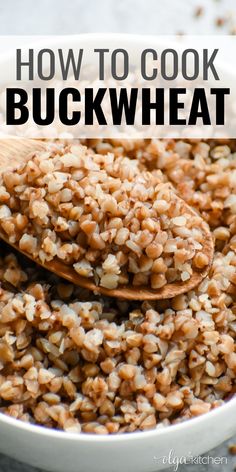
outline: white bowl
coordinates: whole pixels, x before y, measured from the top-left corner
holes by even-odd
[[[215,447],[236,433],[236,397],[217,409],[201,416],[173,426],[158,428],[152,431],[112,435],[73,434],[24,423],[0,413],[0,451],[18,460],[46,470],[58,472],[119,472],[123,470],[130,472],[154,472],[169,466],[168,459],[172,450],[172,457],[198,456]],[[94,41],[97,46],[107,40],[110,45],[119,43],[119,35],[82,35],[73,38],[76,44],[94,46]],[[130,42],[131,47],[148,45],[148,37],[126,35],[121,37],[122,41]],[[9,72],[9,62],[13,52],[9,52],[0,56],[1,76],[7,79]],[[38,42],[34,40],[36,48],[46,46],[42,38]],[[65,46],[72,42],[65,37],[59,41]],[[51,43],[56,45],[60,38],[51,38]]]
[[[130,472],[155,472],[169,466],[165,458],[169,458],[171,450],[173,456],[178,457],[195,456],[206,452],[232,436],[236,431],[236,398],[230,400],[224,405],[206,414],[179,424],[149,431],[114,435],[73,434],[49,429],[24,423],[0,413],[0,451],[21,461],[43,469],[58,472],[119,472],[123,470]]]

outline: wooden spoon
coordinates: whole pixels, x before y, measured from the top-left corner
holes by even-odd
[[[202,228],[204,235],[204,244],[201,252],[208,256],[209,264],[201,271],[194,270],[190,279],[184,282],[180,281],[167,284],[160,289],[155,290],[144,286],[137,287],[135,286],[120,286],[115,289],[109,289],[95,285],[94,281],[88,278],[79,275],[72,266],[68,266],[60,260],[56,258],[51,261],[43,263],[38,259],[19,249],[18,244],[9,242],[7,234],[0,230],[0,238],[17,250],[41,266],[63,278],[75,284],[99,294],[130,300],[149,300],[168,299],[191,290],[197,286],[208,273],[212,263],[214,251],[214,242],[209,227],[205,221],[202,221]],[[0,171],[2,172],[8,169],[15,170],[21,165],[29,160],[35,152],[46,150],[46,143],[36,140],[22,138],[0,139]],[[189,207],[181,198],[177,197],[185,208],[185,212],[193,216],[199,216],[196,211]]]

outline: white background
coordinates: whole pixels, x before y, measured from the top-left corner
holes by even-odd
[[[63,34],[93,32],[114,32],[156,34],[172,34],[179,32],[193,34],[228,33],[228,25],[223,28],[215,27],[214,18],[232,14],[236,22],[236,0],[230,0],[0,0],[0,34]],[[204,15],[197,19],[193,18],[194,10],[201,5],[204,9]]]

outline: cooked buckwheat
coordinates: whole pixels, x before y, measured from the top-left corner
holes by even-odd
[[[67,283],[29,263],[10,254],[0,259],[0,411],[21,420],[79,433],[114,434],[167,426],[207,412],[221,405],[235,394],[236,356],[236,147],[235,141],[222,140],[217,142],[160,140],[138,141],[95,141],[82,142],[88,148],[91,155],[113,154],[115,159],[130,161],[129,172],[147,172],[150,179],[160,178],[160,184],[171,182],[177,193],[207,221],[215,237],[216,245],[213,263],[208,275],[196,289],[169,300],[153,302],[127,302],[110,298],[99,298],[86,291]],[[157,284],[161,284],[162,276],[167,273],[170,278],[173,270],[161,248],[175,243],[162,234],[156,245],[150,242],[146,255],[139,256],[145,271],[149,270],[149,259],[154,259],[152,276]],[[4,177],[6,186],[0,193],[4,218],[9,218],[9,193],[12,209],[16,203],[18,187],[23,185],[18,198],[30,185],[21,183],[21,175],[16,174]],[[108,231],[118,228],[115,238],[124,246],[128,234],[119,216],[115,216]],[[103,260],[105,277],[112,266],[112,276],[117,276],[118,267],[112,253]],[[33,215],[39,211],[43,219],[49,218],[51,204],[43,197],[44,204],[40,210],[34,203],[31,210]],[[182,215],[177,214],[176,234],[181,238],[188,238],[189,229],[183,226]],[[32,248],[38,247],[38,234],[29,234],[22,244],[31,244]],[[10,217],[16,219],[20,228],[29,225],[18,207],[18,214]],[[87,271],[87,262],[93,262],[93,250],[86,248],[88,258],[82,270]],[[194,253],[193,262],[200,267],[203,263],[202,256]],[[50,157],[43,162],[44,170],[53,171]],[[64,229],[69,220],[61,214],[58,225]],[[85,224],[86,231],[94,232],[93,219]],[[54,197],[58,199],[58,192],[71,189],[64,186],[60,191],[56,181]],[[159,209],[165,215],[166,205],[158,199]],[[25,206],[29,210],[29,199],[26,192]],[[71,198],[67,190],[63,195],[63,199]],[[138,260],[135,256],[131,264],[135,268]],[[48,233],[50,244],[57,243]],[[96,237],[94,241],[99,247],[101,240]],[[141,271],[133,273],[137,280]],[[12,229],[14,235],[16,224],[15,219]],[[60,249],[68,255],[68,248]],[[138,249],[132,245],[131,253]],[[81,210],[75,207],[78,216]],[[138,224],[134,218],[134,228]],[[42,232],[41,223],[37,227]],[[7,252],[5,245],[2,254]],[[39,171],[33,166],[34,173]]]
[[[161,171],[147,172],[138,159],[129,159],[124,156],[117,156],[113,153],[97,154],[83,145],[74,145],[56,146],[51,151],[38,153],[15,173],[10,171],[3,173],[0,195],[0,227],[7,235],[11,243],[18,242],[21,250],[38,258],[42,263],[58,258],[67,264],[71,264],[79,275],[93,279],[97,284],[109,289],[113,289],[120,285],[132,284],[136,286],[148,285],[157,290],[168,283],[190,280],[193,270],[203,270],[209,263],[208,255],[202,253],[204,235],[201,217],[188,214],[169,183],[164,182],[165,178]]]

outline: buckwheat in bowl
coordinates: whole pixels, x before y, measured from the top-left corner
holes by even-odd
[[[236,144],[234,140],[203,141],[197,140],[87,140],[75,145],[82,146],[91,157],[100,156],[100,161],[113,158],[119,162],[124,161],[154,179],[157,175],[194,209],[200,214],[209,225],[215,240],[215,253],[210,273],[195,290],[164,301],[150,302],[127,302],[95,295],[72,285],[40,269],[5,246],[1,245],[0,277],[1,281],[0,302],[0,401],[1,451],[21,460],[42,468],[58,471],[117,471],[128,466],[130,471],[153,471],[163,468],[163,458],[173,450],[176,456],[196,455],[214,447],[235,432],[236,317]],[[6,214],[2,220],[4,225],[10,223],[20,227],[23,221],[20,217],[24,204],[25,214],[35,215],[28,198],[30,185],[22,182],[22,193],[15,183],[10,189],[5,177],[1,187],[1,204],[5,212],[9,206],[9,193],[12,206],[18,210],[18,215]],[[173,247],[165,261],[161,253],[154,257],[168,275],[168,268],[175,269],[176,241],[172,241]],[[62,143],[60,153],[67,156],[72,144]],[[68,189],[61,187],[62,199],[69,198]],[[17,192],[25,198],[17,202]],[[61,237],[57,249],[61,251]],[[50,224],[55,222],[50,214]],[[19,229],[19,238],[24,237]]]

